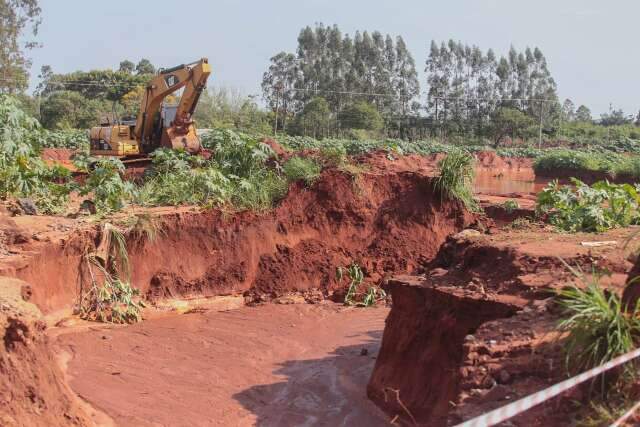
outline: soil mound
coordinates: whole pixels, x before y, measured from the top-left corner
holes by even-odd
[[[532,167],[532,159],[527,158],[507,157],[501,157],[496,152],[490,151],[483,151],[475,154],[477,164],[479,167],[498,170],[511,169],[524,169]]]
[[[92,424],[87,416],[80,408],[72,392],[68,389],[62,373],[55,360],[44,331],[46,325],[40,320],[40,313],[36,306],[24,300],[30,295],[29,285],[19,280],[0,277],[0,332],[3,337],[3,345],[0,351],[0,426],[52,426],[56,425],[75,426],[88,426]]]

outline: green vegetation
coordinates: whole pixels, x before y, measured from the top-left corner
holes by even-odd
[[[512,199],[505,201],[502,205],[502,206],[505,210],[507,213],[511,213],[518,209],[519,209],[519,205],[517,201]]]
[[[439,191],[442,197],[460,201],[470,210],[477,210],[477,203],[473,197],[472,186],[475,172],[474,167],[474,157],[469,153],[461,150],[452,151],[443,159],[438,164],[439,174],[434,183],[436,190]]]
[[[352,263],[348,268],[338,267],[336,271],[336,278],[339,283],[343,281],[345,269],[347,273],[347,277],[350,281],[344,300],[344,305],[351,306],[370,307],[375,305],[386,298],[386,294],[384,290],[377,286],[372,286],[364,293],[358,292],[358,289],[363,282],[364,278],[364,273],[358,264]]]
[[[538,194],[536,212],[540,215],[547,215],[550,223],[562,230],[570,232],[584,231],[589,232],[601,232],[611,228],[628,226],[632,224],[637,224],[640,219],[640,196],[637,188],[629,184],[613,184],[606,181],[597,182],[591,187],[576,179],[572,179],[573,185],[560,185],[557,181],[553,181]]]
[[[569,150],[559,150],[546,153],[536,159],[534,163],[534,169],[536,174],[543,175],[550,172],[556,172],[560,171],[569,173],[584,172],[612,172],[612,162],[607,158],[595,154]]]
[[[306,185],[310,186],[319,178],[321,171],[321,167],[314,159],[299,157],[293,157],[283,164],[283,171],[289,182],[294,182],[302,179]]]
[[[600,147],[599,152],[588,152],[573,150],[552,150],[542,154],[534,161],[534,169],[537,174],[543,176],[560,172],[567,174],[588,174],[603,175],[612,178],[621,177],[627,179],[640,180],[640,156],[633,151],[634,155],[624,155],[605,151],[604,147]]]
[[[123,233],[108,223],[103,225],[101,242],[95,251],[85,254],[87,273],[90,278],[89,289],[81,289],[81,296],[78,308],[80,315],[83,319],[114,323],[134,323],[141,320],[141,311],[145,306],[144,302],[139,298],[139,290],[130,286],[130,268],[126,241]]]
[[[534,121],[530,116],[515,108],[501,107],[494,112],[491,121],[491,133],[494,143],[494,147],[498,147],[505,137],[526,139],[532,137],[535,132],[531,130],[535,125]]]
[[[32,198],[40,210],[46,213],[59,213],[66,203],[70,189],[67,183],[70,174],[68,170],[60,167],[49,167],[40,159],[38,149],[44,131],[40,128],[39,123],[24,112],[16,99],[6,95],[0,94],[0,198],[4,199],[10,196]]]
[[[560,331],[567,334],[562,337],[567,373],[573,375],[600,366],[635,349],[640,341],[640,322],[638,304],[634,309],[625,308],[615,290],[608,290],[601,286],[602,273],[594,270],[588,275],[578,268],[573,268],[565,264],[577,281],[559,292],[558,303],[561,309],[561,319],[558,325]],[[583,420],[583,425],[607,425],[620,413],[622,408],[629,408],[635,399],[631,399],[632,386],[637,379],[636,368],[633,363],[628,363],[619,368],[603,373],[591,381],[591,392],[598,389],[598,398],[589,402],[590,412]]]
[[[85,196],[91,194],[97,210],[104,212],[117,211],[121,209],[125,206],[126,202],[132,199],[135,193],[135,188],[133,183],[123,180],[122,175],[124,173],[125,167],[119,159],[107,157],[94,159],[88,158],[83,162],[77,161],[76,165],[83,167],[87,174],[85,183],[79,187],[79,194]]]
[[[559,302],[564,311],[564,317],[559,325],[560,329],[569,333],[566,344],[566,361],[568,369],[573,373],[581,372],[603,364],[634,349],[640,335],[640,322],[637,309],[627,313],[623,308],[620,299],[615,293],[604,290],[599,283],[599,276],[595,275],[591,278],[585,278],[583,273],[577,272],[586,284],[586,288],[580,288],[575,285],[561,291]]]

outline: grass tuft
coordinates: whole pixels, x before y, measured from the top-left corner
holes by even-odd
[[[442,197],[454,200],[460,200],[469,210],[476,211],[479,206],[473,196],[472,186],[475,175],[474,162],[473,156],[468,152],[461,150],[452,150],[447,156],[438,163],[439,174],[434,183],[436,190],[439,191]]]
[[[578,287],[575,283],[559,292],[559,304],[563,311],[563,318],[559,324],[559,329],[568,333],[565,349],[566,353],[565,361],[568,371],[573,374],[599,366],[613,359],[634,349],[640,335],[640,319],[638,319],[638,305],[632,310],[625,310],[619,296],[615,293],[604,289],[600,284],[602,274],[595,271],[589,276],[585,275],[581,270],[567,266],[582,286]],[[633,369],[627,364],[626,373],[632,373]],[[605,378],[603,374],[601,378],[603,389],[605,385]]]
[[[289,182],[294,182],[299,180],[303,180],[307,186],[311,186],[319,178],[322,168],[316,161],[310,158],[294,157],[284,163],[282,168],[284,174]]]

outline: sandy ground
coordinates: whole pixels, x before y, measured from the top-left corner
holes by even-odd
[[[366,396],[366,385],[375,362],[388,308],[355,309],[331,303],[319,305],[267,305],[222,312],[199,312],[150,320],[132,326],[87,330],[66,329],[56,339],[57,348],[68,355],[68,375],[72,389],[92,405],[105,413],[121,426],[253,426],[367,426],[388,425],[388,419]]]

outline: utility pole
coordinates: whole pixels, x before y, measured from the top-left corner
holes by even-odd
[[[279,98],[281,84],[280,85],[279,83],[275,85],[276,93],[275,118],[274,127],[274,139],[277,135],[278,118]]]
[[[542,141],[542,131],[543,125],[542,114],[543,106],[543,102],[541,99],[540,104],[540,113],[539,132],[539,144],[538,148],[541,149]]]

